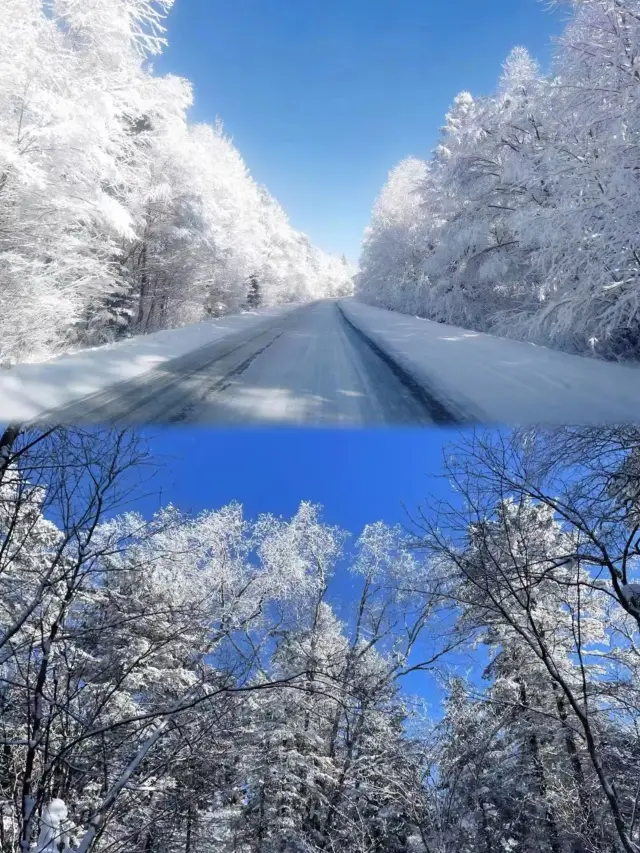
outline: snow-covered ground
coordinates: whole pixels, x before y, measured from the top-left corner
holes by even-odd
[[[222,340],[227,337],[260,327],[299,308],[299,303],[279,307],[259,309],[182,328],[138,336],[116,343],[61,356],[43,363],[17,365],[0,373],[0,421],[27,421],[38,417],[44,412],[60,407],[121,382],[133,379],[185,354]]]
[[[550,424],[619,422],[640,421],[640,367],[617,364],[571,355],[544,347],[462,329],[366,305],[348,298],[339,303],[345,316],[389,356],[440,399],[453,413],[483,422],[517,424],[544,422]]]
[[[258,310],[172,331],[166,331],[64,356],[42,364],[19,365],[0,374],[0,420],[26,421],[59,409],[49,417],[75,422],[150,422],[346,424],[440,423],[469,422],[520,424],[640,421],[640,368],[574,356],[537,346],[439,324],[344,299]]]
[[[320,300],[288,314],[269,319],[268,324],[189,353],[137,377],[48,414],[48,419],[66,423],[92,423],[167,424],[186,423],[240,425],[257,424],[362,426],[451,422],[451,417],[432,398],[406,383],[343,319],[334,300]]]

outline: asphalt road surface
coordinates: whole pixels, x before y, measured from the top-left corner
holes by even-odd
[[[237,334],[173,360],[156,369],[49,413],[45,420],[61,423],[164,424],[215,424],[330,425],[453,424],[458,420],[431,392],[396,365],[346,319],[335,301],[324,301],[308,305],[250,331]]]

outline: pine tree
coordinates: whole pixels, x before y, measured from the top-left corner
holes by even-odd
[[[253,275],[250,278],[250,285],[247,300],[247,304],[249,308],[254,309],[260,307],[261,301],[260,285],[257,276]]]

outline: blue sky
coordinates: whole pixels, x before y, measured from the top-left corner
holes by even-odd
[[[372,205],[392,165],[407,155],[426,155],[434,145],[445,114],[455,94],[464,89],[479,95],[493,90],[504,59],[512,47],[523,44],[546,66],[550,60],[552,36],[560,31],[560,14],[551,15],[546,3],[535,0],[387,0],[238,0],[226,3],[208,0],[177,0],[168,20],[169,47],[155,65],[158,72],[180,74],[195,83],[194,120],[211,122],[219,115],[257,180],[266,185],[286,209],[295,228],[305,231],[319,247],[357,259],[360,239]]]
[[[269,512],[287,517],[293,515],[302,499],[323,504],[327,523],[339,525],[357,535],[365,524],[379,520],[389,523],[405,523],[407,519],[403,504],[411,511],[430,493],[449,494],[442,481],[434,481],[430,475],[440,473],[443,444],[459,435],[458,430],[430,429],[265,429],[168,428],[150,427],[141,432],[159,469],[144,496],[135,506],[147,516],[161,505],[171,502],[182,510],[194,513],[207,508],[215,508],[236,500],[244,504],[248,516]]]

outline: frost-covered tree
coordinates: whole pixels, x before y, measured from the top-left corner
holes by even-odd
[[[43,358],[66,347],[99,343],[127,335],[182,325],[243,308],[251,275],[264,281],[264,305],[275,305],[294,299],[307,300],[348,288],[352,272],[314,248],[292,228],[280,206],[251,177],[241,157],[220,126],[191,126],[186,115],[193,99],[189,82],[172,76],[154,76],[151,61],[165,46],[163,21],[174,0],[49,0],[7,0],[0,10],[5,47],[0,53],[0,293],[4,307],[0,324],[0,358],[5,361]]]
[[[487,646],[489,688],[482,690],[474,678],[467,685],[471,711],[489,717],[481,736],[490,736],[480,753],[483,770],[494,778],[481,786],[471,843],[484,844],[476,835],[497,820],[515,849],[582,850],[621,849],[633,853],[640,843],[636,818],[637,775],[633,769],[640,747],[638,736],[637,646],[638,622],[634,594],[638,552],[637,503],[637,429],[605,431],[575,430],[473,436],[447,452],[446,468],[463,501],[422,515],[423,545],[430,552],[436,577],[451,584],[448,594],[459,621]],[[493,749],[506,750],[506,758],[491,759]]]
[[[447,116],[439,146],[422,167],[426,175],[416,190],[406,191],[394,219],[383,220],[376,206],[364,243],[358,287],[363,300],[438,320],[527,339],[573,351],[595,353],[608,358],[632,358],[638,355],[638,253],[637,248],[638,186],[634,177],[638,135],[637,53],[640,42],[640,18],[635,0],[577,0],[567,3],[573,13],[558,43],[551,73],[544,77],[528,52],[518,47],[507,57],[496,93],[480,98],[460,93]],[[420,247],[415,277],[420,283],[418,301],[406,284],[406,259],[393,254],[397,242]],[[394,195],[398,175],[393,171],[382,196]]]
[[[40,834],[42,811],[51,800],[62,800],[69,811],[71,847],[85,852],[98,844],[148,851],[149,826],[161,815],[168,793],[188,779],[179,767],[199,740],[226,726],[238,691],[250,689],[270,622],[262,615],[286,586],[286,568],[250,556],[266,533],[250,529],[236,505],[188,519],[169,507],[148,522],[133,513],[108,516],[126,494],[119,483],[130,465],[139,461],[135,445],[124,436],[67,433],[9,437],[1,497],[2,550],[0,632],[3,755],[1,791],[4,841],[12,849],[28,849]]]
[[[400,580],[421,575],[399,532],[378,523],[365,531],[350,566],[362,592],[356,620],[340,621],[329,604],[330,584],[345,544],[345,532],[324,523],[318,507],[304,502],[290,521],[265,515],[250,523],[236,504],[190,518],[167,506],[148,521],[132,512],[116,513],[117,501],[128,498],[127,467],[139,461],[136,442],[107,432],[103,436],[66,431],[35,435],[6,432],[1,503],[2,563],[0,753],[0,793],[3,850],[25,850],[38,845],[48,853],[64,842],[72,850],[205,851],[214,840],[219,849],[261,850],[310,845],[326,850],[339,843],[355,850],[399,850],[413,829],[403,792],[393,787],[394,772],[407,774],[413,760],[405,752],[402,727],[408,713],[397,679],[411,667],[431,666],[447,645],[434,631],[435,653],[408,663],[409,650],[418,648],[436,601],[416,607],[400,589]],[[401,618],[407,635],[391,632]]]
[[[447,449],[444,468],[453,485],[451,500],[423,509],[414,534],[379,522],[367,525],[355,541],[323,519],[321,507],[303,501],[291,518],[246,518],[239,503],[189,516],[168,505],[148,518],[127,510],[138,466],[149,461],[138,439],[126,433],[11,429],[0,435],[0,846],[3,852],[110,851],[138,853],[277,853],[288,851],[363,853],[476,853],[498,849],[524,853],[638,853],[640,837],[637,814],[640,743],[639,575],[640,432],[636,427],[476,434]]]
[[[364,299],[382,307],[395,307],[398,292],[402,293],[402,300],[409,312],[414,305],[417,311],[420,303],[421,262],[425,254],[424,239],[424,213],[420,190],[427,177],[427,164],[415,158],[408,158],[393,169],[383,190],[375,205],[370,226],[365,234],[358,278],[359,292]]]

